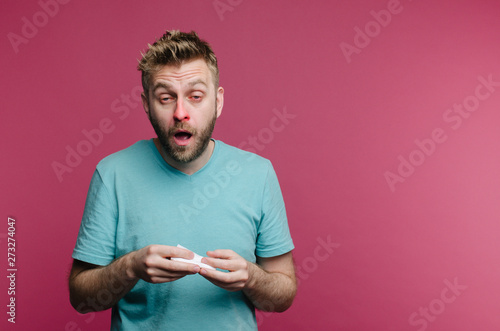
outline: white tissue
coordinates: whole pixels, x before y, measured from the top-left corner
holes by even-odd
[[[194,258],[190,260],[182,258],[174,258],[176,257],[171,258],[171,260],[189,263],[191,264],[195,264],[201,267],[202,268],[213,270],[217,270],[216,269],[209,265],[201,262],[201,260],[203,257],[193,252],[194,254]],[[178,243],[177,247],[187,249],[187,248],[182,246],[179,244]]]

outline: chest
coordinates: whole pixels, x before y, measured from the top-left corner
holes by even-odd
[[[261,217],[261,199],[259,195],[259,188],[238,183],[238,178],[222,181],[218,178],[210,177],[210,180],[198,181],[186,181],[173,179],[152,182],[140,181],[127,185],[128,189],[118,190],[123,193],[117,197],[118,205],[118,217],[116,241],[116,255],[119,256],[152,244],[160,244],[174,246],[180,244],[202,255],[208,250],[223,249],[231,249],[250,261],[255,261],[255,245],[257,238],[257,231]]]

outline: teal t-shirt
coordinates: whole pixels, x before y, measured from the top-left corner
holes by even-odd
[[[151,244],[175,245],[180,244],[204,256],[208,250],[231,249],[249,261],[256,262],[256,256],[265,257],[277,256],[291,251],[294,247],[289,231],[283,198],[276,175],[270,162],[259,156],[216,141],[212,156],[205,166],[192,175],[186,175],[167,164],[160,155],[152,140],[143,140],[102,160],[97,166],[91,182],[73,258],[93,264],[104,266],[123,255]],[[132,290],[113,307],[111,330],[117,330],[253,330],[257,329],[254,307],[241,291],[229,292],[214,285],[197,273],[169,283],[153,284],[140,280]],[[107,296],[103,294],[97,300],[106,300]]]

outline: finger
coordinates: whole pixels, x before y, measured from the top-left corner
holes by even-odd
[[[241,275],[237,272],[229,273],[218,271],[209,270],[202,268],[199,274],[208,280],[215,285],[228,290],[232,291],[241,289],[244,284],[244,280]]]
[[[205,257],[203,258],[202,258],[201,262],[209,265],[215,268],[217,268],[232,271],[236,270],[238,265],[235,260],[230,260],[217,258]]]
[[[234,251],[227,249],[218,249],[216,250],[207,252],[207,256],[214,257],[212,258],[227,259],[233,258],[239,255],[234,252]]]
[[[150,278],[150,282],[153,283],[162,283],[175,281],[184,277],[186,276],[184,275],[180,276],[153,276]]]
[[[228,284],[231,283],[239,282],[243,280],[245,280],[244,272],[240,271],[231,272],[227,272],[215,270],[205,269],[207,268],[201,268],[200,273],[203,276],[208,279]]]
[[[159,269],[163,271],[168,274],[181,274],[185,275],[187,274],[198,273],[200,270],[200,266],[189,263],[178,261],[163,258],[159,257],[155,262],[155,266]]]
[[[228,282],[227,275],[230,273],[220,271],[207,269],[205,268],[201,268],[200,273],[202,276],[212,281],[222,282],[224,283]]]
[[[190,263],[179,261],[166,260],[169,265],[169,268],[167,268],[171,271],[180,273],[184,272],[188,272],[197,273],[202,269],[198,265]]]
[[[193,259],[194,257],[194,253],[184,248],[177,247],[173,246],[161,245],[157,245],[153,246],[158,250],[155,253],[165,258],[177,257],[182,258],[189,259]]]
[[[152,279],[162,279],[165,281],[170,281],[179,279],[185,276],[190,275],[196,274],[196,270],[184,271],[174,271],[156,268],[146,270],[147,278]],[[198,270],[199,272],[199,267]]]

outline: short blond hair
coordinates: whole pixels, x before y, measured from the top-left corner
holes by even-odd
[[[142,57],[139,61],[138,70],[142,72],[142,85],[146,93],[148,93],[151,81],[151,77],[154,73],[159,71],[164,65],[180,65],[185,61],[197,59],[203,59],[206,63],[212,74],[216,90],[219,83],[219,72],[217,63],[217,59],[209,44],[205,41],[200,39],[194,30],[189,33],[181,32],[177,30],[168,31],[152,45],[148,43],[148,50],[144,53],[141,52]]]

